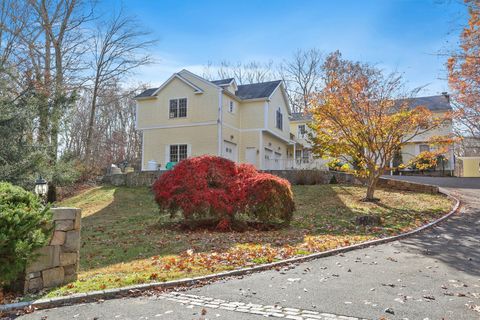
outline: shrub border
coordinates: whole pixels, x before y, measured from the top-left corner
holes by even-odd
[[[86,293],[79,293],[66,296],[56,297],[16,303],[0,305],[0,312],[3,312],[26,308],[51,308],[71,304],[99,299],[113,298],[119,295],[151,289],[169,289],[180,286],[191,286],[203,281],[214,280],[220,280],[228,277],[246,275],[252,273],[266,270],[294,263],[304,262],[334,255],[371,246],[380,245],[409,237],[430,228],[447,219],[457,212],[461,203],[459,199],[444,189],[438,188],[440,193],[455,201],[455,204],[449,213],[429,223],[418,228],[405,233],[389,237],[367,241],[361,243],[329,250],[308,255],[296,257],[270,263],[207,275],[191,278],[185,278],[163,282],[156,282],[136,285],[112,289],[93,291]]]

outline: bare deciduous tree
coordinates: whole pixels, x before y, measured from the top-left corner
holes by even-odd
[[[213,65],[212,63],[208,63],[203,72],[203,77],[209,80],[235,78],[238,84],[248,84],[268,81],[273,80],[273,69],[274,65],[272,61],[265,63],[254,61],[243,63],[239,62],[235,64],[224,60],[218,65]]]
[[[294,112],[302,112],[309,107],[311,95],[320,84],[321,76],[321,68],[323,61],[323,54],[317,49],[313,48],[308,50],[297,50],[293,55],[292,60],[284,60],[279,67],[279,73],[286,86],[290,104]]]
[[[91,161],[91,154],[94,134],[95,120],[98,98],[115,83],[123,78],[137,68],[152,62],[152,58],[144,51],[156,42],[147,37],[151,34],[145,31],[136,23],[134,18],[125,16],[121,10],[118,14],[113,15],[109,22],[98,26],[94,37],[92,41],[92,52],[93,58],[91,63],[91,67],[94,72],[91,88],[92,94],[90,112],[88,123],[87,137],[85,150],[85,154],[87,161]]]

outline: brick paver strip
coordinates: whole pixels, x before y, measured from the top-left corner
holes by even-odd
[[[454,200],[455,204],[452,210],[447,214],[436,220],[411,231],[399,235],[368,241],[353,245],[338,248],[322,252],[314,253],[309,255],[291,258],[271,263],[213,274],[204,276],[161,282],[156,282],[136,285],[113,289],[102,290],[85,293],[79,293],[71,295],[54,298],[47,298],[38,300],[16,303],[0,305],[0,311],[8,311],[18,309],[22,309],[30,306],[38,308],[52,307],[56,307],[67,304],[71,304],[91,300],[103,298],[113,298],[122,294],[127,294],[133,290],[144,290],[156,288],[173,288],[181,286],[187,286],[195,284],[199,282],[211,280],[217,280],[229,277],[244,275],[254,272],[262,271],[294,263],[299,263],[350,251],[391,242],[405,238],[425,230],[447,219],[457,211],[460,205],[460,201],[454,196],[441,189],[439,192]]]
[[[347,316],[343,315],[336,315],[328,313],[321,313],[317,311],[307,310],[297,308],[283,307],[278,305],[274,306],[269,305],[249,304],[243,304],[242,306],[240,302],[234,302],[220,303],[215,300],[212,301],[212,298],[203,296],[197,296],[189,294],[185,294],[178,292],[171,292],[160,295],[158,299],[165,299],[169,301],[177,302],[185,305],[200,306],[206,308],[222,308],[222,305],[226,305],[237,306],[227,309],[232,311],[259,315],[267,317],[282,318],[294,320],[366,320],[368,319]]]

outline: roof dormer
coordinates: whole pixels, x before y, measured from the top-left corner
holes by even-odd
[[[238,88],[238,87],[234,78],[226,78],[228,79],[215,80],[211,81],[211,82],[225,90],[227,90],[231,93],[235,94],[235,93]]]

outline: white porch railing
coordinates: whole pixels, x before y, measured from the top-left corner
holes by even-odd
[[[282,158],[278,159],[264,159],[264,170],[281,170],[304,169],[323,169],[323,170],[327,169],[327,164],[326,166],[327,161],[322,159],[302,158],[297,159],[289,158]]]

